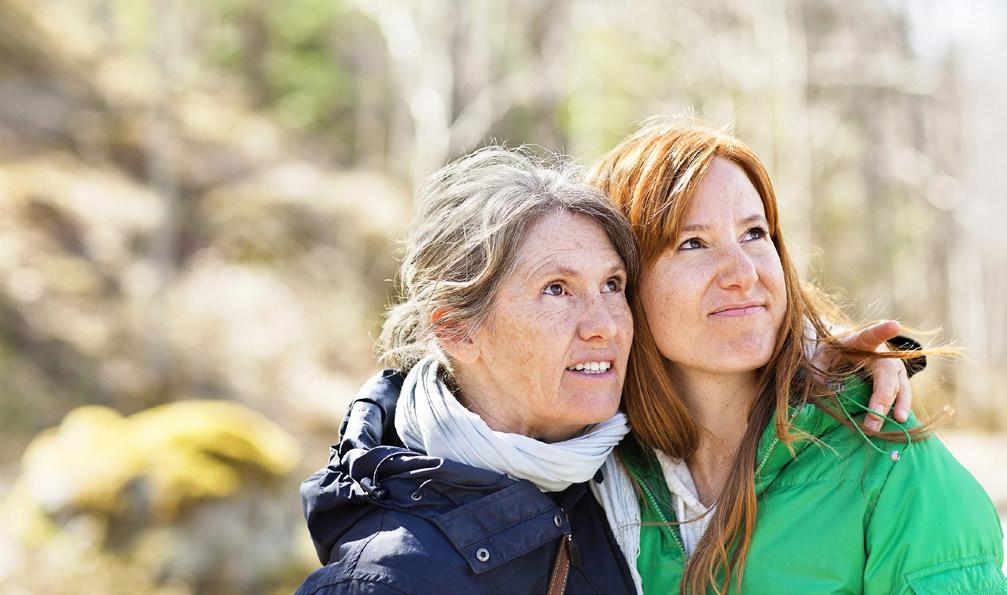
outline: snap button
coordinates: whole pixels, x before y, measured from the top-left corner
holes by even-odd
[[[478,561],[482,562],[486,562],[490,559],[490,554],[488,550],[484,548],[479,548],[476,552],[476,557]]]
[[[558,528],[562,527],[563,521],[562,517],[560,514],[556,514],[553,520],[556,527]]]

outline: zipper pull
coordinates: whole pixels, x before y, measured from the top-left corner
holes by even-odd
[[[567,534],[567,545],[571,563],[575,567],[581,567],[581,554],[572,534]]]

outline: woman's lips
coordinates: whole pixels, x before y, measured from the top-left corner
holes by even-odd
[[[765,306],[762,304],[749,304],[747,305],[729,306],[715,311],[710,314],[711,317],[723,317],[728,318],[749,316],[765,310]]]
[[[614,367],[605,371],[591,372],[580,370],[572,370],[568,369],[565,371],[579,378],[590,379],[608,379],[616,377],[616,372]]]

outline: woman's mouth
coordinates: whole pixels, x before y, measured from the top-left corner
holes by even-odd
[[[761,312],[765,310],[765,305],[760,303],[747,303],[745,304],[733,304],[722,307],[710,313],[709,316],[714,317],[723,317],[727,318],[747,316]]]
[[[610,370],[612,366],[612,361],[600,360],[602,361],[591,361],[581,362],[566,368],[567,371],[596,375],[604,374]]]

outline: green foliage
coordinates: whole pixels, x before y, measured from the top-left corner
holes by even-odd
[[[338,20],[343,11],[339,2],[326,0],[294,0],[282,3],[273,3],[248,0],[229,0],[199,5],[208,23],[204,34],[207,60],[231,77],[242,78],[251,73],[260,79],[246,82],[264,93],[258,98],[284,124],[296,129],[316,129],[332,126],[332,113],[346,108],[351,100],[353,82],[342,65],[338,55]]]
[[[334,65],[331,54],[323,48],[294,47],[274,50],[270,55],[267,72],[271,103],[278,118],[286,125],[299,129],[308,129],[331,124],[331,116],[351,99],[351,81]]]

